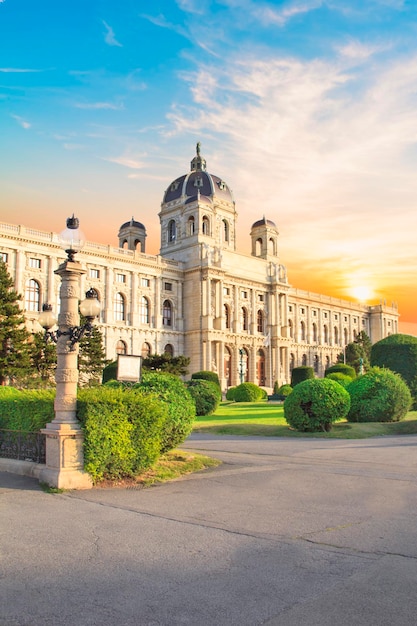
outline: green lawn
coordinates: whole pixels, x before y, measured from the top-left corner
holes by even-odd
[[[252,435],[263,436],[308,437],[358,439],[376,436],[402,434],[417,434],[417,411],[410,411],[405,419],[400,422],[390,423],[349,423],[343,420],[335,424],[329,433],[302,433],[290,430],[284,418],[283,405],[265,402],[247,403],[222,402],[217,411],[212,415],[197,418],[194,427],[194,432],[210,432],[216,434]]]

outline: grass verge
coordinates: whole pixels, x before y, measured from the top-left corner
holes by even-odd
[[[402,422],[349,423],[345,420],[335,423],[330,432],[305,433],[291,430],[285,420],[283,406],[278,404],[264,402],[254,403],[243,403],[223,402],[213,415],[198,417],[194,426],[193,432],[209,432],[215,434],[227,434],[234,435],[290,437],[361,439],[375,436],[417,434],[417,411],[410,411]]]
[[[158,483],[162,483],[179,478],[182,476],[204,470],[211,467],[215,467],[221,464],[221,461],[200,454],[176,449],[161,456],[152,468],[133,478],[126,478],[118,480],[103,480],[96,484],[95,487],[102,488],[116,487],[133,488],[148,487]]]

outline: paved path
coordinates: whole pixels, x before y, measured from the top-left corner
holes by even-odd
[[[220,437],[193,435],[183,447],[200,450],[224,460],[219,468],[150,489],[98,489],[53,495],[42,492],[35,479],[0,472],[1,583],[0,588],[0,626],[160,626],[171,625],[308,626],[417,626],[417,436],[388,437],[358,441]]]

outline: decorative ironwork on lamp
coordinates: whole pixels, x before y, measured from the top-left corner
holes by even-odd
[[[101,308],[98,299],[98,295],[96,289],[90,288],[86,293],[86,298],[80,302],[79,309],[81,314],[87,321],[81,326],[74,326],[70,327],[65,332],[58,329],[55,331],[50,330],[56,325],[57,320],[52,310],[52,305],[46,302],[42,308],[42,312],[39,316],[38,321],[41,326],[45,329],[45,341],[49,340],[56,343],[61,336],[67,336],[71,349],[73,349],[76,343],[79,342],[84,335],[90,335],[94,327],[93,322],[95,318],[99,316]]]

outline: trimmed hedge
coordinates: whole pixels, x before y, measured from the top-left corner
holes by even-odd
[[[408,387],[399,375],[387,369],[374,367],[366,374],[358,378],[349,385],[348,390],[351,400],[351,407],[347,418],[349,422],[382,422],[399,421],[404,418],[410,408],[412,400]]]
[[[53,420],[55,416],[54,409],[55,389],[29,390],[20,391],[11,387],[0,387],[0,428],[12,430],[21,430],[27,432],[36,432],[45,427],[47,423]]]
[[[350,405],[350,397],[347,391],[338,383],[328,378],[322,379],[309,379],[297,384],[293,391],[286,399],[284,403],[284,416],[287,422],[292,428],[304,432],[327,431],[331,430],[332,423],[347,416]]]
[[[233,401],[235,400],[236,385],[228,388],[226,394],[226,400]]]
[[[210,415],[216,410],[220,403],[221,399],[221,392],[219,386],[214,382],[202,379],[192,379],[186,383],[186,386],[195,403],[196,409],[196,415],[199,416]]]
[[[191,432],[196,413],[195,403],[183,382],[175,375],[163,372],[159,372],[143,371],[141,382],[134,385],[133,389],[141,389],[146,392],[156,394],[159,399],[164,401],[168,406],[168,418],[164,424],[161,445],[161,453],[164,453],[176,447],[184,441]]]
[[[218,375],[216,372],[208,371],[198,371],[200,372],[195,372],[191,375],[191,379],[204,380],[211,382],[215,384],[220,388],[220,383]]]
[[[325,371],[325,377],[327,377],[331,374],[339,373],[350,377],[352,380],[356,378],[356,372],[355,368],[347,364],[342,363],[338,363],[329,367]]]
[[[234,400],[237,402],[256,402],[266,398],[267,396],[266,392],[254,383],[246,382],[242,383],[235,388],[234,395]]]
[[[110,388],[103,386],[96,388],[79,390],[77,406],[77,416],[83,427],[85,437],[84,448],[85,469],[95,482],[104,478],[112,479],[133,476],[150,467],[160,455],[162,433],[168,416],[168,406],[156,397],[137,389]]]
[[[112,380],[116,380],[117,374],[117,369],[118,365],[117,361],[113,361],[106,366],[104,367],[102,375],[102,383],[104,384]]]
[[[291,387],[293,388],[300,383],[306,380],[315,378],[314,371],[312,367],[308,366],[301,366],[292,368],[291,377]]]
[[[417,338],[410,335],[400,334],[395,334],[387,337],[374,344],[371,349],[371,366],[384,367],[389,369],[401,375],[410,390],[413,400],[413,408],[417,410]]]

